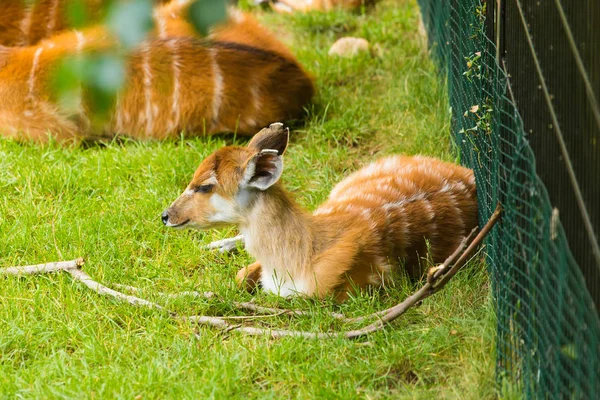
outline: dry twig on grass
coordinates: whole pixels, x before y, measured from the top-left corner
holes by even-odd
[[[16,276],[25,275],[38,274],[61,271],[80,268],[84,262],[83,258],[79,258],[75,260],[55,262],[43,264],[24,266],[9,267],[0,269],[0,275],[18,275]]]
[[[378,318],[376,321],[360,329],[340,332],[313,332],[290,330],[282,330],[233,324],[225,320],[239,318],[239,316],[182,316],[170,311],[156,303],[111,289],[97,282],[80,269],[83,265],[83,259],[27,266],[0,269],[0,275],[27,275],[61,271],[66,271],[75,279],[100,295],[110,296],[118,300],[137,306],[141,306],[166,312],[174,319],[214,327],[224,331],[238,331],[248,335],[261,336],[268,336],[272,338],[277,338],[289,336],[320,339],[327,338],[358,338],[383,329],[387,324],[400,316],[417,303],[441,290],[448,282],[465,264],[501,216],[502,208],[499,204],[487,223],[473,240],[475,229],[464,239],[454,253],[441,265],[431,268],[428,274],[427,283],[416,292],[399,304],[391,308],[356,318],[345,318],[342,314],[330,313],[333,317],[345,322],[359,323],[372,318]],[[236,302],[232,304],[237,308],[252,311],[259,314],[252,316],[244,316],[240,319],[248,319],[268,316],[289,315],[309,315],[306,311],[272,308],[259,306],[251,302]],[[211,292],[183,292],[175,294],[158,293],[164,297],[177,298],[187,296],[210,298],[215,295]],[[138,288],[126,285],[117,284],[113,286],[136,293],[142,292]]]

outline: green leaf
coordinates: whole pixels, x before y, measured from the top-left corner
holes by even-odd
[[[85,71],[85,81],[91,85],[102,89],[103,91],[116,93],[123,85],[125,77],[125,71],[124,60],[120,57],[114,54],[101,54],[88,60]]]
[[[89,19],[89,15],[86,3],[82,0],[72,0],[67,3],[66,14],[67,20],[70,27],[75,28],[79,28],[84,27]]]
[[[80,58],[70,57],[62,59],[57,67],[53,72],[51,79],[51,84],[61,110],[68,113],[73,113],[78,110],[81,99],[81,90],[83,75],[83,69],[84,61]]]
[[[194,27],[201,35],[206,36],[210,28],[216,24],[226,20],[227,16],[226,0],[197,0],[189,7],[189,20]]]
[[[113,106],[118,92],[122,87],[125,81],[125,67],[123,59],[113,54],[102,54],[86,60],[86,65],[84,71],[84,83],[88,96],[86,96],[90,108],[99,119],[105,118]]]
[[[117,2],[110,8],[107,19],[108,26],[112,33],[116,35],[121,44],[128,50],[140,44],[146,38],[148,33],[153,27],[152,8],[152,4],[150,0],[133,0],[128,2]]]

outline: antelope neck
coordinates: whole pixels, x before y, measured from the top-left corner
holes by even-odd
[[[305,273],[310,271],[314,236],[314,229],[310,215],[299,207],[283,188],[276,185],[264,191],[257,191],[256,196],[245,212],[244,222],[240,224],[240,230],[244,236],[247,250],[253,256],[260,262],[264,271],[263,275],[276,274],[279,282],[290,281],[297,283]]]

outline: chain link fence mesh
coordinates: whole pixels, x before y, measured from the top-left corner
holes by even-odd
[[[501,222],[487,238],[488,265],[497,316],[497,359],[496,372],[499,392],[504,397],[549,398],[600,398],[600,320],[580,270],[570,253],[558,212],[552,209],[546,190],[536,173],[534,155],[527,141],[518,111],[507,95],[506,73],[499,67],[495,46],[485,35],[486,6],[479,0],[418,0],[429,39],[432,54],[440,67],[441,74],[447,82],[452,120],[451,129],[464,164],[474,170],[478,187],[480,221],[486,221],[500,201],[505,211]]]

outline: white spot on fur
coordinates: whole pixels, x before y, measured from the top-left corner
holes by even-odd
[[[157,25],[158,31],[158,37],[162,39],[164,39],[166,35],[166,22],[165,22],[162,14],[160,9],[156,9],[153,14],[155,20]]]
[[[446,182],[443,186],[439,191],[441,193],[446,193],[451,191],[453,187],[452,186],[450,183]]]
[[[253,104],[254,114],[257,114],[262,112],[262,107],[263,105],[261,99],[261,93],[260,88],[258,84],[254,84],[251,88],[251,95]],[[249,119],[254,123],[248,125],[252,125],[252,126],[256,125],[256,123],[253,119]]]
[[[116,108],[116,129],[117,133],[122,133],[123,129],[123,119],[122,114],[123,114],[122,110],[121,101],[121,96],[117,96],[115,108]]]
[[[361,212],[361,214],[365,220],[369,223],[370,228],[374,231],[376,231],[378,227],[376,222],[373,218],[370,210],[368,209],[362,209]]]
[[[228,14],[231,19],[232,20],[236,23],[242,23],[245,19],[245,17],[243,13],[238,9],[233,7],[229,7],[228,10]]]
[[[23,18],[20,23],[20,30],[24,35],[21,42],[23,46],[29,44],[29,38],[33,14],[36,2],[30,2],[25,9]]]
[[[145,101],[145,113],[146,131],[147,135],[151,135],[153,131],[153,121],[154,117],[153,115],[152,92],[152,81],[153,77],[151,67],[151,56],[150,47],[147,43],[143,45],[143,52],[142,50],[143,58],[142,64],[143,76],[144,93]]]
[[[32,65],[28,82],[28,96],[31,101],[35,100],[34,99],[35,80],[35,76],[39,60],[39,58],[43,50],[43,47],[39,47],[36,51],[34,55]]]
[[[214,89],[212,105],[213,117],[212,115],[213,125],[219,124],[218,123],[219,114],[222,100],[223,84],[223,77],[222,72],[218,64],[216,57],[216,50],[211,48],[210,53],[213,71]]]
[[[275,270],[265,269],[263,268],[261,275],[261,285],[265,291],[271,293],[284,297],[289,297],[302,294],[307,295],[311,295],[310,286],[304,280],[297,278],[293,279],[290,277],[279,277]]]
[[[435,213],[430,201],[426,199],[424,199],[423,202],[425,208],[427,209],[428,217],[431,220],[433,220],[435,216]]]
[[[56,23],[58,15],[58,8],[59,0],[54,0],[48,11],[49,15],[49,21],[46,30],[46,36],[50,36],[53,32],[56,25]]]
[[[214,193],[210,198],[210,203],[215,210],[215,213],[207,218],[209,222],[222,223],[236,223],[239,218],[238,214],[236,210],[236,206],[234,202]]]
[[[172,39],[169,43],[169,47],[171,51],[172,55],[173,86],[172,101],[172,105],[171,109],[173,118],[170,130],[174,130],[179,126],[180,120],[180,108],[179,104],[180,88],[180,68],[181,68],[177,45],[178,41]]]
[[[330,214],[334,212],[335,212],[334,208],[328,207],[322,207],[324,208],[319,208],[312,214],[315,215],[319,215]]]
[[[413,194],[413,195],[392,203],[387,203],[382,206],[384,209],[388,210],[394,208],[400,207],[412,202],[426,199],[426,195],[422,192],[420,192]]]
[[[78,55],[81,54],[82,51],[85,43],[85,38],[82,32],[76,30],[75,33],[75,35],[77,39],[76,51]]]
[[[210,176],[210,177],[201,183],[201,185],[216,185],[218,182],[216,176],[214,174]]]

